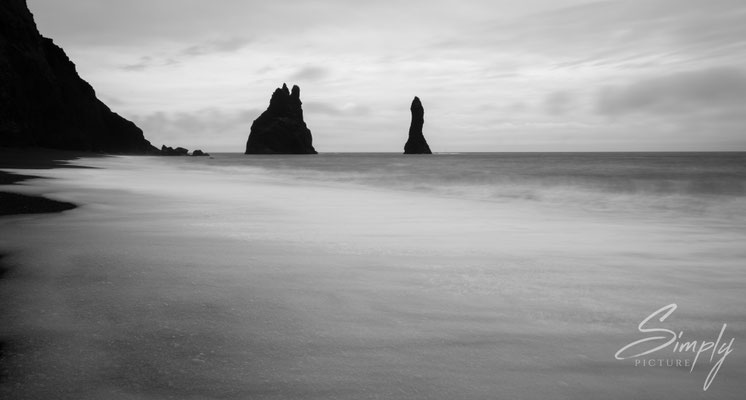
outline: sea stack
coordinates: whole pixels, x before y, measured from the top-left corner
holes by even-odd
[[[25,0],[1,0],[0,5],[0,146],[30,146],[115,153],[158,153],[157,149],[144,138],[143,133],[135,124],[113,112],[97,98],[94,89],[78,75],[75,66],[62,49],[40,34]]]
[[[404,154],[432,154],[432,153],[423,135],[424,115],[424,109],[419,98],[415,96],[410,108],[411,110],[412,118],[409,132],[409,136],[404,148]]]
[[[271,98],[269,106],[252,124],[250,134],[247,142],[245,154],[317,154],[312,144],[312,137],[311,132],[304,121],[300,97],[300,88],[294,85],[289,92],[287,85],[283,84],[282,88],[276,89]]]

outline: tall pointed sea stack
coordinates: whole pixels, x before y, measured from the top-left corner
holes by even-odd
[[[264,112],[253,122],[247,143],[245,154],[317,154],[312,144],[312,136],[304,121],[300,97],[300,88],[294,85],[291,92],[284,83],[282,88],[276,89],[271,98],[268,109]]]
[[[113,112],[97,98],[93,88],[78,75],[75,66],[62,49],[40,34],[25,0],[1,0],[0,5],[0,146],[35,146],[66,149],[120,153],[158,153],[156,149],[144,138],[143,133],[135,124]]]
[[[411,106],[412,119],[409,131],[409,137],[404,148],[404,154],[432,154],[432,153],[423,135],[424,115],[424,109],[419,98],[415,96]]]

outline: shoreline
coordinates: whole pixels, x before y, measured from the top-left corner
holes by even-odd
[[[24,149],[8,148],[0,148],[0,217],[29,214],[57,213],[77,208],[78,205],[68,202],[55,200],[42,196],[35,196],[17,193],[11,190],[13,186],[31,179],[48,179],[40,176],[15,173],[6,170],[29,169],[36,169],[40,170],[60,168],[82,168],[65,163],[82,157],[94,157],[101,156],[100,154],[37,148]]]

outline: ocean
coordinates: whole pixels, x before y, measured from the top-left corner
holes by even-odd
[[[0,220],[0,246],[13,266],[0,286],[6,308],[0,333],[7,340],[6,377],[0,386],[4,398],[245,398],[394,399],[577,398],[740,399],[745,390],[746,354],[739,346],[746,338],[746,153],[472,153],[411,156],[381,153],[331,153],[312,156],[251,156],[219,153],[209,157],[88,157],[71,162],[88,168],[17,171],[53,178],[31,181],[12,190],[81,204],[80,208],[57,215],[11,217]]]
[[[746,154],[742,153],[454,153],[438,154],[434,157],[405,155],[386,153],[333,153],[310,157],[281,156],[263,157],[249,157],[239,154],[221,154],[207,164],[218,167],[242,166],[265,169],[270,173],[278,173],[301,180],[315,180],[357,184],[390,189],[426,192],[434,195],[496,202],[518,200],[582,206],[596,210],[618,211],[629,206],[648,206],[659,209],[687,208],[685,202],[699,209],[707,203],[717,207],[732,201],[738,203],[746,194]]]

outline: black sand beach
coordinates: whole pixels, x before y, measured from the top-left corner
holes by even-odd
[[[19,174],[4,171],[0,171],[0,216],[23,214],[55,213],[73,209],[77,206],[71,203],[53,200],[40,196],[32,196],[3,191],[7,186],[17,184],[32,179],[44,179],[38,176]],[[13,169],[19,168],[24,169],[47,169],[64,167],[64,161],[75,159],[84,154],[54,150],[40,149],[19,150],[15,149],[0,149],[0,168]],[[0,342],[0,359],[2,363],[0,370],[0,383],[13,374],[5,363],[9,357],[8,351],[18,351],[9,342],[7,337],[1,337]],[[11,268],[7,263],[7,254],[0,253],[0,280],[4,278]]]
[[[584,174],[587,168],[570,169],[572,179],[560,176],[562,161],[577,166],[576,156],[554,156],[555,187],[532,183],[533,196],[513,197],[528,189],[493,183],[508,197],[481,199],[484,176],[464,195],[466,174],[449,181],[425,180],[435,161],[413,175],[431,188],[411,188],[403,174],[392,179],[377,165],[383,157],[388,165],[414,163],[399,155],[321,155],[317,158],[256,158],[217,154],[214,159],[116,156],[70,160],[78,168],[22,169],[19,173],[47,178],[23,182],[23,194],[40,195],[80,205],[69,212],[0,218],[0,250],[11,267],[0,284],[3,307],[0,335],[4,340],[2,398],[127,399],[206,398],[482,399],[498,396],[564,399],[657,397],[666,399],[705,398],[740,399],[745,358],[739,350],[729,354],[707,393],[701,388],[713,363],[703,360],[696,369],[635,367],[632,362],[613,359],[616,351],[640,336],[635,328],[646,315],[673,301],[680,305],[670,324],[691,339],[714,340],[722,323],[728,323],[724,338],[746,335],[743,314],[743,227],[738,223],[741,191],[698,197],[693,190],[714,190],[689,177],[674,186],[668,176],[620,186]],[[449,156],[448,169],[502,164],[503,177],[521,156]],[[577,206],[579,181],[602,182],[601,191],[581,194],[594,201]],[[629,165],[639,166],[643,156],[634,155]],[[670,208],[653,202],[662,195]],[[728,178],[741,183],[740,171]]]

